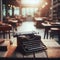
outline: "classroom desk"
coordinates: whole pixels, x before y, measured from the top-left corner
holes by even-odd
[[[48,37],[48,32],[50,29],[51,28],[59,28],[60,30],[60,24],[58,23],[42,23],[43,28],[45,28],[44,37],[45,38],[46,33],[47,35],[47,39]],[[60,38],[60,33],[58,29],[59,35],[58,35]]]
[[[36,23],[36,27],[41,28],[41,23],[45,22],[44,21],[43,18],[35,18]]]

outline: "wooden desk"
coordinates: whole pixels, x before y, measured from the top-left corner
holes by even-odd
[[[47,38],[48,38],[48,32],[50,30],[50,28],[60,28],[60,24],[58,24],[57,23],[56,24],[54,23],[54,24],[50,24],[50,23],[42,23],[43,28],[45,28],[44,38],[45,38],[45,36],[47,34]],[[60,34],[59,34],[59,37],[60,37]],[[60,32],[59,33],[60,33]]]
[[[60,48],[58,47],[54,48],[56,47],[52,48],[54,47],[47,47],[47,51],[46,51],[49,59],[50,58],[59,58],[60,56]],[[13,42],[14,40],[13,44],[8,46],[8,51],[6,52],[5,53],[3,57],[11,57],[15,51],[16,50],[17,44],[16,42],[18,41],[14,39]],[[49,41],[48,44],[50,43]],[[40,56],[39,58],[41,58]],[[53,54],[53,52],[54,52],[54,53]],[[15,58],[16,58],[16,57],[15,56]],[[23,57],[22,56],[22,58],[23,58]]]
[[[17,25],[18,21],[18,20],[8,20],[8,23],[12,25],[14,29]]]
[[[9,57],[13,54],[17,47],[17,40],[15,39],[14,38],[12,42],[14,43],[11,45],[10,44],[7,51],[4,55],[4,57]]]
[[[4,57],[4,56],[6,52],[6,50],[7,52],[10,45],[10,41],[6,39],[0,39],[0,40],[4,40],[4,42],[0,44],[0,54],[1,52],[0,57]]]
[[[4,40],[2,41],[4,42],[0,43],[0,51],[7,51],[9,46],[10,45],[9,40],[4,39],[0,39],[0,41]]]
[[[42,21],[44,19],[42,18],[38,17],[40,18],[33,18],[37,21]]]
[[[60,48],[48,48],[47,50],[48,58],[60,58]]]
[[[40,28],[41,27],[41,23],[44,22],[43,18],[35,18],[36,23],[36,27]]]

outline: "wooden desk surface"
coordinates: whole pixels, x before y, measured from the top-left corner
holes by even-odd
[[[60,48],[48,48],[47,50],[48,58],[60,58]]]
[[[60,56],[60,48],[58,47],[53,48],[55,47],[50,48],[50,46],[47,50],[48,59],[49,58],[59,58]],[[8,50],[4,55],[4,57],[11,57],[15,50],[17,46],[17,40],[12,40],[14,41],[12,45],[9,45]]]
[[[8,20],[8,22],[15,23],[19,22],[17,21],[19,20]]]
[[[14,52],[17,46],[17,40],[13,40],[13,44],[11,45],[9,45],[8,50],[5,54],[4,57],[10,57]]]

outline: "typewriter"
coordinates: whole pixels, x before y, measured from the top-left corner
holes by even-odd
[[[41,40],[41,36],[34,34],[25,34],[17,37],[17,40],[18,48],[19,46],[24,54],[29,53],[41,51],[48,49],[47,48],[43,43]]]

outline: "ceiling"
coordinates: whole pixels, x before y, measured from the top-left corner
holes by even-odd
[[[16,6],[20,6],[20,1],[22,0],[2,0],[3,2],[3,4],[8,4]],[[51,0],[45,0],[43,1],[47,1],[49,6],[50,6]]]

